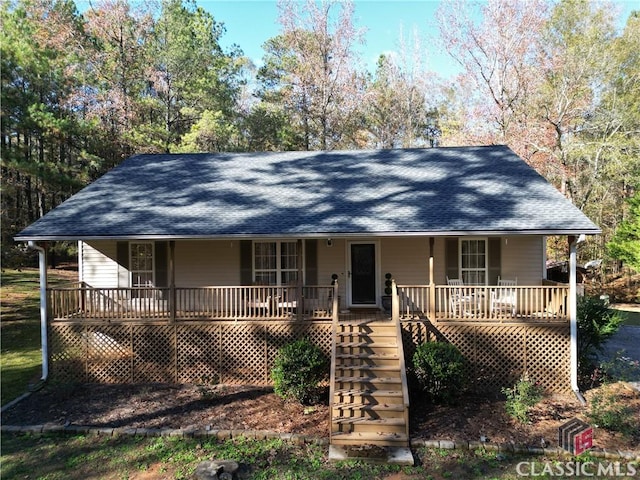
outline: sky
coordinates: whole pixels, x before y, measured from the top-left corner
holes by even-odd
[[[356,26],[366,28],[366,46],[361,49],[361,58],[367,68],[373,72],[377,60],[380,54],[399,50],[400,40],[402,31],[405,39],[410,39],[414,30],[420,32],[422,45],[425,47],[427,68],[446,78],[454,75],[460,71],[456,63],[443,51],[436,46],[434,40],[437,30],[435,16],[440,0],[355,0],[354,22]],[[211,13],[216,20],[225,24],[226,32],[219,42],[224,48],[236,43],[256,65],[260,67],[263,54],[262,45],[268,39],[277,35],[280,31],[278,20],[278,10],[275,0],[197,0],[197,4]],[[632,9],[640,9],[640,0],[617,0],[623,10],[622,18],[626,21]]]
[[[365,28],[365,46],[359,46],[362,61],[369,70],[373,71],[380,54],[399,50],[401,35],[408,41],[413,35],[413,31],[420,32],[423,46],[430,40],[426,38],[427,32],[437,33],[435,26],[435,14],[439,0],[355,0],[354,20],[355,26]],[[246,56],[259,66],[263,55],[262,45],[266,40],[279,34],[278,11],[275,0],[198,0],[197,4],[211,13],[216,20],[225,24],[226,32],[221,39],[221,45],[226,48],[234,43],[240,46]],[[425,58],[431,68],[444,76],[450,76],[458,71],[457,66],[443,51]],[[425,47],[425,51],[434,51]]]

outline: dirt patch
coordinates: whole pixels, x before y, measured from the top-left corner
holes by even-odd
[[[326,437],[328,433],[328,406],[326,402],[310,407],[284,401],[275,395],[271,388],[238,386],[209,386],[145,384],[141,385],[100,385],[48,386],[37,392],[2,414],[2,425],[69,424],[103,427],[170,428],[196,428],[265,430]],[[504,413],[504,399],[496,397],[467,396],[454,406],[433,405],[414,397],[411,406],[411,436],[425,439],[479,441],[483,439],[491,443],[536,446],[556,446],[558,426],[575,417],[588,421],[588,408],[581,405],[574,396],[553,395],[547,397],[531,411],[531,423],[526,425],[519,424]],[[594,438],[595,446],[609,449],[636,450],[640,442],[640,436],[625,436],[596,427]],[[617,391],[623,395],[620,401],[629,406],[631,418],[640,418],[640,394],[626,384],[620,384]],[[597,393],[595,389],[587,393],[587,399]]]

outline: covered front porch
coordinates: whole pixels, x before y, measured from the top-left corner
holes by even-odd
[[[152,321],[177,322],[216,320],[238,321],[243,320],[331,320],[336,315],[338,319],[349,320],[361,318],[390,318],[391,312],[376,308],[343,308],[338,284],[309,286],[250,286],[99,288],[94,288],[82,282],[75,284],[47,289],[49,321],[79,320],[94,322]],[[396,285],[394,280],[391,299],[400,320],[427,320],[432,322],[569,322],[569,286],[546,281],[534,286],[461,286],[439,285]]]

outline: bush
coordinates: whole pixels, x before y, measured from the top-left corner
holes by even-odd
[[[620,312],[608,308],[606,301],[597,297],[584,296],[578,298],[577,309],[579,376],[584,379],[591,377],[597,363],[597,352],[601,350],[604,344],[610,337],[616,333],[624,317]]]
[[[543,392],[541,388],[525,374],[518,381],[513,388],[503,388],[502,393],[506,395],[507,399],[505,405],[505,409],[507,414],[521,423],[530,423],[529,413],[531,408],[541,400]]]
[[[427,342],[418,346],[413,357],[414,372],[421,389],[429,394],[434,401],[439,402],[451,403],[461,394],[464,389],[466,381],[466,359],[453,344],[441,342]]]
[[[328,375],[328,360],[320,348],[305,339],[288,344],[280,349],[275,360],[271,373],[274,384],[274,392],[283,399],[294,399],[302,403],[313,403],[318,401],[318,384]]]
[[[633,436],[638,430],[631,407],[625,405],[624,398],[613,389],[613,386],[605,386],[593,395],[590,404],[590,408],[587,415],[590,421],[597,426],[607,430],[619,432],[625,435]]]

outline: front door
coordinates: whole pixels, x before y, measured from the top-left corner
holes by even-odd
[[[377,305],[376,243],[350,243],[349,249],[350,259],[350,281],[351,305],[356,306],[373,306]]]

